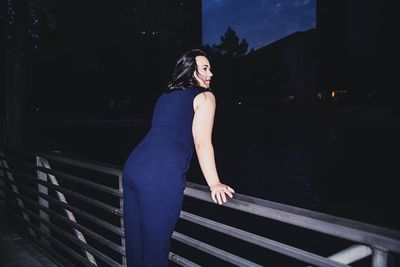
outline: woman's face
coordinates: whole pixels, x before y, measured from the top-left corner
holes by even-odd
[[[201,87],[205,88],[209,88],[210,86],[211,78],[213,75],[211,72],[211,67],[209,62],[207,58],[203,56],[198,56],[195,58],[196,62],[196,69],[194,73],[194,76],[198,82]]]

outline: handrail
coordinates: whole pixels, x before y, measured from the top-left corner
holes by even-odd
[[[330,235],[373,246],[377,246],[393,252],[400,253],[400,232],[374,225],[356,221],[296,207],[236,193],[234,198],[223,205],[227,207],[263,217],[298,226],[307,229]],[[185,191],[185,195],[208,202],[212,202],[209,196],[209,192],[208,187],[188,182]]]
[[[210,245],[180,233],[174,231],[172,238],[176,240],[186,244],[192,247],[194,247],[209,254],[213,256],[221,259],[237,266],[250,267],[261,267],[261,265],[255,263],[233,254],[225,251],[216,247]]]
[[[188,221],[211,229],[236,238],[273,251],[293,258],[319,266],[342,267],[347,266],[321,256],[287,245],[258,235],[211,220],[186,212],[181,211],[181,218]]]
[[[111,266],[126,266],[124,232],[122,217],[122,185],[120,171],[109,166],[95,164],[85,161],[80,161],[43,153],[35,153],[23,151],[8,150],[5,156],[0,149],[0,191],[4,197],[4,204],[6,212],[13,218],[20,218],[21,211],[25,219],[28,215],[34,223],[18,220],[27,230],[39,234],[34,240],[55,254],[61,254],[53,248],[61,248],[64,254],[64,261],[71,261],[72,266],[98,266],[99,261]],[[94,177],[102,179],[89,179],[71,174],[61,165],[54,165],[61,169],[53,170],[50,165],[55,162],[68,165],[74,169],[85,169],[85,176],[90,170]],[[87,194],[84,188],[100,192],[102,196],[107,195],[108,203],[94,194]],[[105,179],[113,179],[116,189],[100,182]],[[8,154],[12,154],[11,159],[11,164],[7,164]],[[101,209],[113,215],[102,215]],[[15,177],[15,179],[4,179],[7,177]],[[32,175],[36,169],[37,176]],[[20,190],[9,190],[14,187]],[[61,183],[57,180],[61,177]],[[117,202],[110,198],[116,198]],[[67,230],[71,228],[72,232]]]
[[[6,151],[12,154],[12,164],[7,163],[7,156],[0,149],[0,203],[6,211],[29,231],[36,233],[30,237],[36,239],[51,252],[53,246],[60,248],[69,256],[85,266],[97,266],[97,259],[111,266],[126,266],[122,198],[122,167],[48,153],[19,151]],[[233,199],[223,204],[224,207],[295,226],[354,242],[355,245],[331,256],[325,257],[252,233],[184,211],[180,215],[181,220],[197,224],[240,240],[316,266],[343,266],[371,255],[373,267],[387,266],[390,253],[400,254],[400,232],[374,225],[253,197],[236,193]],[[177,241],[196,248],[210,255],[232,263],[238,266],[258,266],[257,263],[178,232],[174,232],[172,238]],[[68,173],[68,170],[50,168],[50,165],[44,166],[33,163],[35,158],[44,161],[61,163],[70,167],[93,171],[93,175],[100,178],[87,180],[85,176]],[[70,184],[80,184],[113,198],[119,199],[115,207],[100,199],[95,199],[95,195],[87,196],[70,188],[63,183],[64,180]],[[188,197],[212,203],[208,188],[202,185],[187,182],[184,194]],[[115,220],[110,221],[86,207],[73,204],[75,198],[84,201],[78,203],[84,203],[115,216]],[[200,266],[190,260],[171,252],[168,258],[182,266]],[[85,253],[81,254],[76,251],[76,247],[71,247],[51,233],[56,232],[72,244],[81,248]],[[56,221],[62,222],[76,231],[81,237],[72,235],[64,230]],[[38,178],[27,172],[17,166],[28,167],[37,171]],[[72,221],[64,214],[58,212],[55,207],[64,209],[77,221]],[[65,194],[64,199],[58,199],[47,193],[51,191]],[[101,184],[101,178],[105,181],[115,181],[116,188]],[[61,184],[51,182],[46,177],[60,178]],[[27,216],[38,223],[39,227],[26,221]],[[101,250],[94,242],[108,246],[107,250]],[[95,240],[87,243],[83,242],[85,235]],[[103,235],[104,230],[114,235],[111,241],[107,235]],[[81,224],[84,220],[91,222],[91,226]],[[37,188],[31,186],[34,181]],[[27,162],[28,157],[33,162]],[[22,194],[29,193],[29,197]],[[42,243],[41,239],[48,241]]]
[[[123,255],[125,255],[125,250],[111,241],[104,238],[100,235],[84,226],[80,225],[75,222],[72,222],[55,212],[50,209],[44,207],[40,207],[41,209],[50,215],[51,215],[56,219],[60,221],[62,221],[66,224],[71,225],[75,228],[83,232],[89,236],[90,236],[95,240],[101,243],[122,254]],[[30,203],[33,206],[38,207],[39,205],[32,200],[26,197],[20,196],[26,203]],[[15,195],[17,194],[8,189],[4,189],[9,193]]]
[[[74,166],[91,170],[109,174],[116,176],[121,176],[122,174],[122,170],[117,166],[109,164],[101,164],[85,160],[78,159],[68,158],[61,156],[48,153],[38,152],[36,152],[36,155],[42,157],[58,162],[59,162]]]

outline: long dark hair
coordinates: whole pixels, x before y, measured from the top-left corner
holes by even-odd
[[[183,54],[177,61],[175,67],[172,77],[170,81],[167,86],[169,90],[170,89],[185,88],[193,86],[196,87],[200,87],[198,82],[194,76],[194,72],[197,71],[197,66],[195,58],[198,56],[203,56],[207,57],[203,51],[199,49],[191,49]]]

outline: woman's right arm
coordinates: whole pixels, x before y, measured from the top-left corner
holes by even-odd
[[[221,183],[217,171],[215,162],[214,149],[212,143],[212,132],[215,113],[216,103],[214,94],[210,92],[205,92],[197,95],[194,100],[194,108],[195,112],[193,120],[192,130],[195,147],[196,152],[200,167],[209,187],[210,187],[212,199],[216,203],[222,204],[222,202],[226,202],[226,198],[225,194],[232,198],[233,196],[234,190],[228,186]]]

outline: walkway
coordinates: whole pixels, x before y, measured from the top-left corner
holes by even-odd
[[[19,234],[0,214],[0,266],[5,267],[45,267],[49,266],[53,267],[57,267],[59,266],[48,258],[29,242],[19,235]]]

